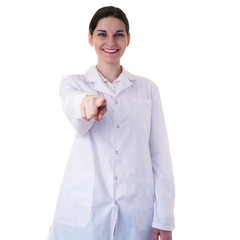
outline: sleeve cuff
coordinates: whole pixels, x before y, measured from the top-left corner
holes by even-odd
[[[152,225],[152,227],[160,230],[169,231],[173,231],[175,227],[174,225],[168,225],[160,224],[153,222]]]

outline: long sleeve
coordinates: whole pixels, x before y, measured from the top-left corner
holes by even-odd
[[[152,118],[151,122],[150,143],[149,142],[152,162],[155,187],[154,215],[152,226],[156,228],[169,231],[173,230],[175,226],[174,220],[174,216],[173,209],[174,211],[175,189],[173,172],[170,153],[167,133],[162,107],[159,91],[157,90],[152,103]]]
[[[62,98],[62,102],[63,110],[67,117],[70,122],[76,131],[77,134],[81,136],[85,135],[88,131],[92,125],[94,121],[93,119],[89,121],[82,119],[80,109],[80,105],[83,99],[86,95],[86,93],[82,92],[72,79],[68,76],[66,76],[62,78],[62,79],[60,87],[60,97]]]

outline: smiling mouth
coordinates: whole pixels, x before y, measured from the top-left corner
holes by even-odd
[[[114,54],[118,52],[120,50],[118,49],[102,49],[104,52],[110,54]]]

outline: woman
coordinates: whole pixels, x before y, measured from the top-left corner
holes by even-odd
[[[53,223],[48,240],[157,240],[160,234],[161,240],[170,240],[174,224],[173,208],[174,204],[174,183],[166,129],[158,89],[153,82],[144,78],[130,74],[120,64],[120,60],[130,42],[129,25],[127,18],[121,9],[113,7],[104,7],[97,11],[90,22],[89,31],[89,44],[94,47],[98,57],[97,65],[90,68],[85,75],[72,75],[64,77],[61,84],[60,93],[63,103],[63,110],[76,131],[76,136],[60,190]]]

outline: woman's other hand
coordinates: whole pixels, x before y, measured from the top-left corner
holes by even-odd
[[[159,240],[159,235],[160,237],[160,239],[163,240],[172,240],[172,232],[170,231],[166,231],[154,228],[154,236],[153,240]]]

